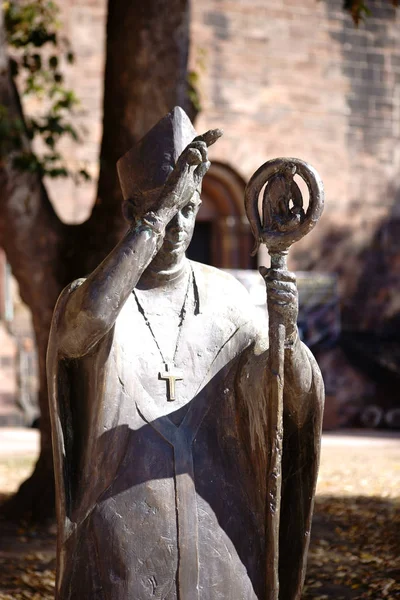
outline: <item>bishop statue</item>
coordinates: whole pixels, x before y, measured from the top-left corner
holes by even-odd
[[[274,597],[268,567],[275,560],[269,549],[266,516],[275,503],[268,493],[267,478],[270,442],[276,434],[267,417],[271,400],[268,364],[268,325],[259,317],[245,288],[232,276],[213,267],[188,260],[185,254],[191,239],[201,201],[201,182],[209,167],[207,149],[222,133],[215,129],[198,136],[182,108],[175,108],[119,160],[117,167],[124,199],[123,210],[129,226],[120,242],[91,274],[70,284],[61,294],[54,313],[48,351],[48,370],[56,479],[58,534],[56,599],[63,600],[267,600]],[[279,563],[280,600],[299,599],[305,568],[318,463],[324,385],[317,364],[297,333],[297,293],[294,275],[278,268],[263,271],[270,303],[278,305],[285,320],[285,354],[283,406],[282,500],[280,504]]]

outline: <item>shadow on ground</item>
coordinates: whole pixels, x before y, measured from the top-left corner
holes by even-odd
[[[334,598],[335,600],[360,599],[393,600],[400,597],[400,566],[399,562],[400,550],[400,500],[360,496],[354,497],[318,496],[316,502],[309,556],[304,600],[321,600]]]
[[[400,501],[375,497],[354,497],[318,496],[316,503],[304,600],[355,600],[360,599],[393,600],[400,597],[400,567],[398,560],[400,553]],[[0,600],[28,599],[33,600],[51,600],[54,594],[54,570],[55,538],[54,527],[38,529],[22,524],[17,526],[0,520]],[[0,500],[5,499],[3,494]]]
[[[55,548],[56,536],[54,523],[50,523],[44,527],[35,527],[23,522],[16,524],[0,519],[0,600],[52,600],[54,596],[55,570]],[[5,494],[0,494],[0,504],[8,498]]]

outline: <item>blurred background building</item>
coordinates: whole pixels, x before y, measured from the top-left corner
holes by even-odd
[[[396,359],[400,300],[400,186],[397,179],[400,168],[400,16],[387,0],[371,0],[372,15],[357,28],[338,0],[204,0],[192,3],[190,68],[200,94],[201,107],[195,126],[199,132],[215,127],[224,128],[224,137],[209,150],[213,165],[204,182],[203,201],[190,253],[193,258],[227,269],[255,269],[266,257],[251,258],[252,237],[244,214],[243,193],[246,181],[264,161],[279,156],[296,156],[312,164],[322,176],[326,192],[326,209],[318,227],[291,250],[290,269],[315,272],[315,277],[299,277],[302,301],[301,326],[305,339],[312,334],[314,348],[322,365],[328,389],[331,425],[359,423],[362,419],[371,424],[382,423],[384,414],[398,406],[397,390],[400,359]],[[63,142],[64,154],[71,167],[85,165],[93,179],[78,186],[71,180],[47,181],[50,195],[59,215],[67,222],[81,222],[88,217],[95,197],[102,126],[102,89],[104,64],[106,0],[63,0],[60,4],[63,28],[76,56],[75,64],[67,68],[67,82],[82,102],[75,118],[85,143]],[[18,358],[30,373],[30,389],[35,387],[34,359]],[[18,339],[25,339],[25,324],[19,328],[1,310],[10,331],[23,330]],[[4,306],[9,277],[2,265],[2,300]],[[30,356],[29,343],[23,340],[13,352],[21,354],[21,344]],[[343,332],[337,345],[339,305]],[[379,418],[371,417],[371,405],[378,405]]]

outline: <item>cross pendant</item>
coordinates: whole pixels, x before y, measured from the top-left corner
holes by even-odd
[[[173,401],[176,399],[175,394],[175,382],[178,380],[183,380],[182,370],[176,369],[174,365],[169,363],[164,363],[165,371],[163,372],[159,372],[159,379],[166,380],[167,384],[167,391],[168,401]]]

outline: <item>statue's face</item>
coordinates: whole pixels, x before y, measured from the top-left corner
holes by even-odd
[[[196,216],[201,204],[200,195],[197,190],[189,202],[179,211],[166,227],[164,242],[156,258],[158,263],[170,267],[177,265],[183,258],[192,238],[194,229]]]

